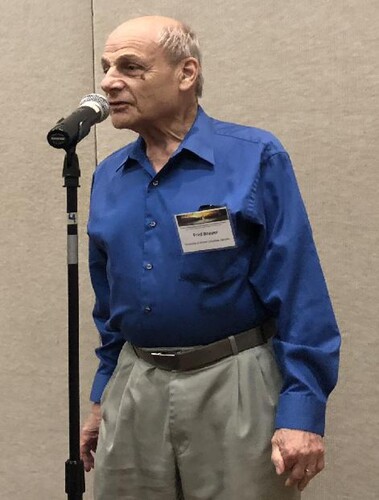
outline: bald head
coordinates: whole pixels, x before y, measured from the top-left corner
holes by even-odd
[[[109,36],[108,40],[112,40],[112,38],[116,37],[118,38],[123,36],[124,34],[133,35],[133,33],[144,36],[154,42],[158,43],[161,33],[164,28],[182,28],[184,24],[179,21],[172,18],[161,16],[143,16],[126,21],[117,27]]]
[[[143,39],[152,47],[161,48],[169,61],[174,65],[183,59],[189,57],[193,57],[198,61],[199,67],[199,72],[196,84],[196,97],[202,97],[203,81],[201,62],[202,57],[197,36],[189,26],[179,20],[163,16],[143,16],[126,21],[117,27],[109,36],[106,42],[105,51],[115,51],[127,39],[134,38]]]

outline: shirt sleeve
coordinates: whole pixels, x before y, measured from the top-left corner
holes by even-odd
[[[337,381],[340,340],[340,336],[312,235],[311,229],[289,157],[285,152],[272,154],[263,164],[254,187],[252,202],[263,229],[258,257],[250,276],[250,282],[271,316],[276,317],[277,333],[273,340],[274,351],[283,377],[283,384],[278,403],[276,417],[276,428],[291,428],[324,434],[326,402]]]
[[[109,302],[110,298],[109,287],[106,270],[107,260],[106,254],[96,243],[91,237],[89,240],[89,266],[92,285],[95,293],[95,303],[93,311],[93,316],[95,324],[100,334],[101,346],[95,350],[96,354],[100,361],[99,366],[95,375],[90,396],[90,400],[96,403],[100,402],[101,396],[116,366],[119,354],[125,341],[120,332],[113,329],[109,326],[110,311]]]

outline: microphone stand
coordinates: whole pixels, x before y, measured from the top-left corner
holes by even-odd
[[[91,126],[106,119],[109,113],[109,106],[106,99],[102,96],[97,94],[89,94],[81,100],[79,108],[67,118],[61,118],[53,128],[47,133],[47,141],[52,147],[66,150],[63,169],[64,185],[67,189],[67,255],[68,277],[68,371],[69,393],[69,457],[65,464],[65,491],[69,500],[82,500],[85,491],[84,464],[80,457],[80,402],[79,379],[79,300],[78,265],[78,237],[77,214],[77,189],[79,185],[80,170],[78,158],[76,154],[76,144],[90,133]]]
[[[68,500],[82,500],[85,490],[84,465],[80,457],[80,402],[79,379],[79,295],[78,262],[77,190],[79,186],[80,169],[78,157],[76,153],[76,144],[66,149],[63,169],[64,185],[67,189],[67,258],[68,280],[68,371],[69,393],[69,457],[65,464],[65,490]]]

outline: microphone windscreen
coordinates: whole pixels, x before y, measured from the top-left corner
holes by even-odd
[[[103,121],[109,116],[110,108],[108,102],[104,96],[95,93],[91,93],[83,97],[79,105],[80,107],[85,106],[91,107],[100,112],[100,117],[99,115],[98,123]]]

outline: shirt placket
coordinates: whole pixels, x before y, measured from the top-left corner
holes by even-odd
[[[144,227],[144,234],[142,258],[141,291],[141,304],[143,317],[142,321],[145,325],[154,319],[154,314],[156,310],[157,303],[155,299],[157,289],[155,271],[157,251],[159,244],[159,224],[158,203],[157,199],[158,195],[158,190],[162,181],[156,175],[149,183],[146,189]]]

